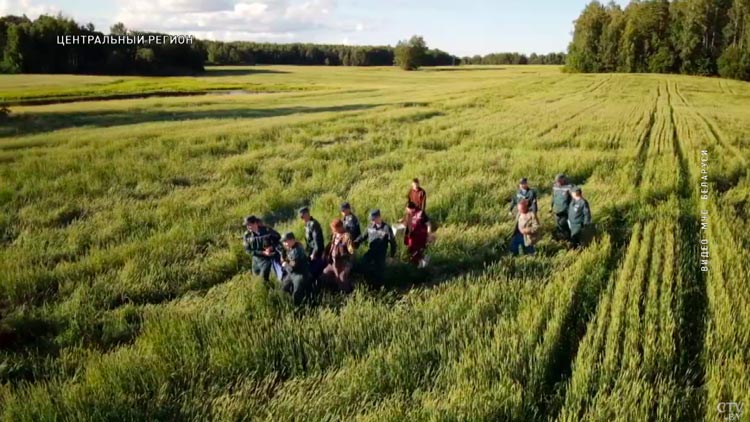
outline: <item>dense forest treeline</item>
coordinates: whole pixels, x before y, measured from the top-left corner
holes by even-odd
[[[469,64],[476,65],[480,64],[489,65],[523,65],[527,64],[534,65],[560,65],[564,64],[566,55],[563,53],[537,54],[533,53],[529,56],[516,52],[510,53],[493,53],[483,56],[478,55],[471,57],[466,57],[462,58],[462,64]]]
[[[597,1],[590,2],[575,23],[574,37],[569,47],[566,64],[567,70],[581,72],[632,72],[679,73],[697,75],[720,75],[724,77],[750,81],[750,0],[640,0],[631,2],[624,9],[614,2],[604,5]]]
[[[300,43],[281,44],[248,42],[223,42],[199,40],[184,44],[70,43],[61,43],[59,37],[74,36],[94,36],[102,39],[106,34],[95,30],[93,24],[81,25],[67,17],[43,15],[33,21],[24,16],[0,16],[0,73],[54,73],[175,75],[203,72],[205,65],[243,65],[266,64],[353,66],[391,66],[396,60],[396,46],[359,46]],[[502,53],[460,58],[438,49],[426,49],[420,54],[418,66],[447,66],[465,64],[564,64],[564,53],[526,56],[518,53]],[[130,31],[122,23],[112,26],[109,34],[118,36],[155,35],[151,33]]]

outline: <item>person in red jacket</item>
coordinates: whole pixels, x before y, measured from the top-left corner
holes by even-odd
[[[413,264],[419,266],[426,266],[424,259],[429,237],[432,230],[430,220],[427,214],[416,203],[409,201],[406,208],[406,215],[403,221],[406,228],[404,239],[409,257],[409,261]]]
[[[412,185],[407,195],[407,203],[411,202],[417,205],[421,210],[426,211],[426,192],[420,185],[419,179],[415,178],[412,181]]]

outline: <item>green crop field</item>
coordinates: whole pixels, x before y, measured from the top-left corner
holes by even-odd
[[[556,67],[466,67],[405,72],[392,68],[273,67],[213,68],[203,77],[158,78],[18,75],[0,76],[0,98],[13,112],[0,121],[0,410],[3,420],[211,420],[408,421],[416,420],[611,421],[724,421],[720,403],[744,403],[741,420],[750,421],[750,84],[713,78],[664,75],[566,75]],[[340,202],[348,199],[363,222],[368,209],[379,207],[388,222],[399,220],[412,177],[419,177],[428,192],[428,211],[437,225],[431,268],[423,273],[403,263],[390,265],[386,289],[374,292],[359,286],[350,297],[327,295],[296,311],[289,297],[249,274],[249,258],[242,249],[242,216],[261,215],[279,231],[304,232],[294,210],[305,204],[322,223],[336,216]],[[566,173],[588,198],[598,232],[595,241],[580,252],[551,239],[554,222],[549,214],[551,183],[556,173]],[[517,180],[525,175],[539,191],[543,237],[535,257],[509,258],[508,243],[514,224],[506,209]],[[709,199],[701,198],[702,159],[708,164]],[[708,272],[701,271],[701,238],[708,238]]]

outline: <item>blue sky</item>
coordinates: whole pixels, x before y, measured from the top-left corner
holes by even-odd
[[[569,43],[574,20],[589,0],[441,0],[419,1],[392,0],[91,0],[0,0],[0,14],[26,14],[33,19],[41,13],[62,13],[81,22],[93,22],[98,29],[106,31],[109,26],[119,20],[132,29],[159,31],[175,34],[191,34],[203,38],[222,40],[247,40],[281,42],[307,42],[390,45],[413,34],[423,35],[429,45],[461,56],[506,51],[517,51],[522,53],[564,51]]]

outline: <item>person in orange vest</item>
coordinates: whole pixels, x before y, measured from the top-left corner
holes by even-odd
[[[426,192],[420,185],[419,179],[415,178],[412,181],[412,185],[407,195],[407,203],[411,202],[417,205],[422,211],[426,211]]]

